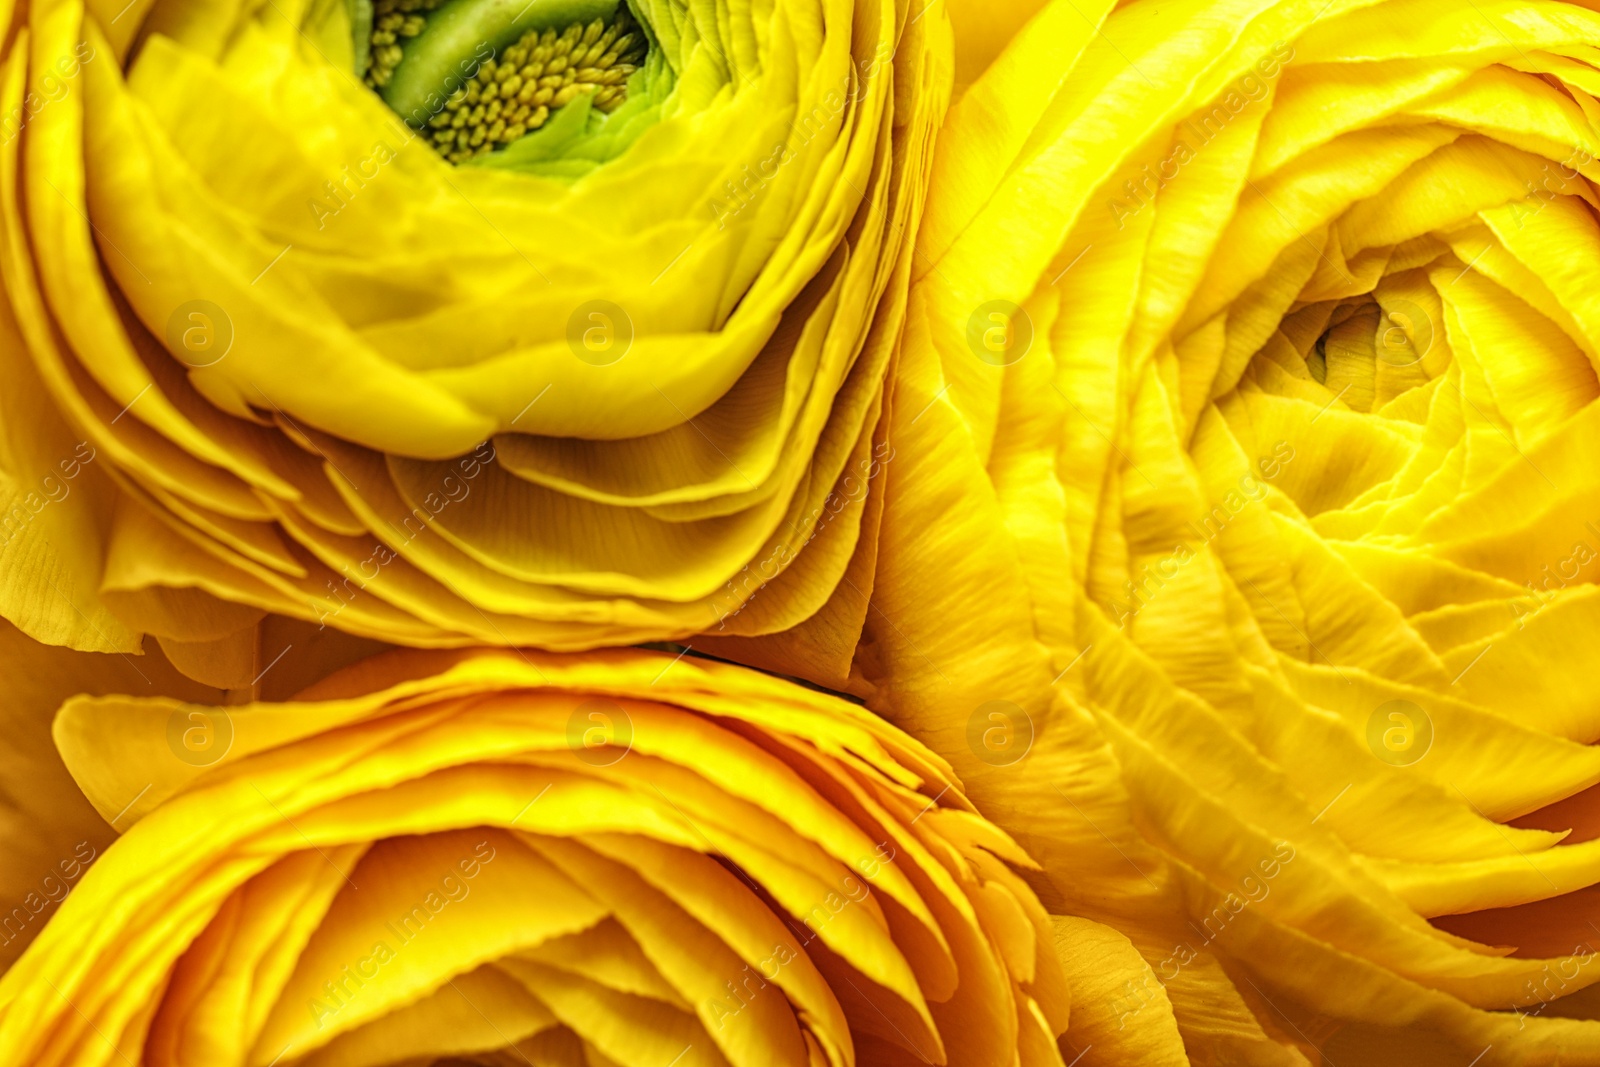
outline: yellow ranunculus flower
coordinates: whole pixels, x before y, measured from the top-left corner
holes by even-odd
[[[0,1064],[365,1065],[447,1062],[560,1064],[1059,1065],[1070,1000],[1105,983],[1134,953],[1113,931],[1084,920],[1051,921],[1015,868],[1033,867],[1025,853],[970,806],[942,760],[878,717],[835,697],[721,663],[632,650],[574,655],[402,650],[359,662],[288,701],[225,708],[154,695],[75,697],[60,710],[53,732],[66,763],[94,807],[126,830],[81,876],[44,931],[0,983]],[[1074,1040],[1094,1043],[1097,1012],[1073,1010]],[[1076,948],[1063,971],[1055,940]]]
[[[55,710],[69,697],[86,694],[147,692],[154,686],[173,696],[196,700],[217,699],[221,694],[190,682],[157,656],[139,658],[86,654],[38,644],[0,621],[0,676],[5,679],[4,696],[0,700],[0,971],[16,959],[54,914],[57,907],[114,837],[114,831],[75,786],[52,741],[50,723]]]
[[[94,650],[136,650],[141,632],[195,645],[236,635],[266,610],[408,645],[525,644],[572,649],[688,635],[773,633],[811,616],[840,582],[869,515],[860,485],[883,462],[883,385],[903,314],[911,244],[952,71],[948,21],[892,4],[835,0],[694,4],[673,0],[289,0],[245,7],[206,0],[47,0],[14,8],[0,104],[0,427],[0,612],[40,640]]]
[[[1600,383],[1600,225],[1596,221],[1600,14],[1576,3],[1065,2],[1047,5],[954,104],[941,131],[889,428],[897,454],[880,525],[870,613],[850,681],[878,709],[952,760],[974,802],[1046,866],[1060,908],[1125,932],[1150,966],[1115,1001],[1125,1032],[1145,1027],[1156,990],[1169,1002],[1183,1040],[1122,1062],[1544,1064],[1600,1061],[1600,936],[1590,919],[1600,868],[1592,788],[1600,779],[1592,651],[1600,637]]]

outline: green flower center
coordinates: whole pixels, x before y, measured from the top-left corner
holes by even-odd
[[[607,115],[626,101],[628,80],[645,58],[648,40],[624,4],[614,0],[514,0],[447,0],[375,0],[362,63],[364,80],[449,161],[461,163],[503,147],[544,126],[554,112],[586,95],[589,109]]]

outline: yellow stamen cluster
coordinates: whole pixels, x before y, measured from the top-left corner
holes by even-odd
[[[395,68],[402,58],[402,41],[418,36],[426,26],[426,14],[436,8],[442,0],[375,0],[368,63],[364,79],[367,85],[378,90],[388,84]]]
[[[428,123],[430,139],[439,153],[456,164],[507,144],[544,125],[552,111],[572,101],[582,92],[593,92],[592,106],[609,113],[626,99],[626,82],[643,58],[646,46],[643,35],[633,24],[625,5],[619,5],[617,16],[608,24],[601,20],[569,25],[559,33],[555,30],[532,31],[480,66],[472,81],[453,94]]]

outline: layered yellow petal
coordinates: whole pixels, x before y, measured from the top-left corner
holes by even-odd
[[[844,700],[716,661],[631,650],[576,656],[507,652],[387,653],[339,671],[287,702],[217,706],[159,694],[72,698],[56,717],[55,738],[85,797],[126,827],[0,984],[0,1062],[23,1064],[398,1064],[460,1056],[476,1062],[770,1064],[949,1063],[1062,1066],[1075,988],[1093,989],[1107,931],[1062,953],[1086,957],[1082,976],[1063,971],[1049,917],[1017,870],[1036,866],[1014,842],[975,811],[941,759],[883,720]],[[180,759],[171,724],[194,721],[226,733],[230,745],[204,759]]]
[[[645,53],[609,114],[582,94],[526,139],[454,166],[432,146],[438,123],[406,120],[351,70],[350,43],[366,0],[247,8],[204,0],[162,0],[120,8],[63,0],[16,13],[0,111],[16,120],[0,148],[6,449],[0,461],[9,568],[4,615],[41,641],[132,652],[142,632],[185,644],[214,641],[265,611],[412,646],[525,645],[573,649],[717,632],[722,637],[782,632],[814,616],[843,582],[870,517],[864,500],[888,453],[881,422],[936,126],[949,96],[953,45],[945,12],[842,0],[629,4],[630,40]],[[603,41],[552,66],[595,63]]]
[[[863,637],[847,684],[953,761],[974,800],[1046,866],[1051,909],[1125,936],[1150,973],[1128,964],[1117,1010],[1182,1040],[1126,1055],[1211,1062],[1585,1062],[1600,1057],[1591,993],[1597,935],[1585,922],[1599,875],[1589,791],[1600,779],[1589,671],[1600,498],[1589,442],[1600,396],[1590,304],[1597,279],[1594,11],[1566,3],[1132,3],[1107,11],[1046,5],[957,99],[941,135],[900,363],[889,439],[895,448]]]

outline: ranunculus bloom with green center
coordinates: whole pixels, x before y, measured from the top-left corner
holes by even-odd
[[[573,656],[403,650],[356,664],[286,702],[224,708],[153,695],[73,699],[56,717],[55,739],[87,797],[126,831],[81,876],[44,931],[0,983],[0,1062],[9,1065],[372,1065],[434,1063],[589,1065],[881,1065],[919,1063],[1060,1067],[1071,999],[1097,993],[1105,962],[1132,954],[1111,932],[1082,920],[1053,925],[1016,869],[1033,862],[966,802],[943,761],[879,718],[839,699],[729,665],[630,650]],[[199,728],[228,741],[185,756],[183,732]],[[1079,950],[1080,976],[1057,962],[1055,938]]]
[[[1148,2],[1047,5],[953,106],[941,133],[895,391],[894,464],[880,529],[871,613],[854,670],[872,705],[952,759],[975,802],[1045,864],[1058,894],[1046,903],[1114,925],[1134,940],[1150,969],[1102,1005],[1121,1041],[1094,1049],[1112,1063],[1556,1064],[1600,1058],[1594,888],[1600,881],[1594,786],[1600,776],[1593,648],[1600,637],[1600,222],[1598,13],[1574,3]]]
[[[8,446],[0,454],[0,611],[38,639],[80,648],[133,650],[140,632],[191,645],[226,639],[267,610],[414,645],[507,644],[584,647],[698,633],[759,634],[808,619],[841,581],[870,513],[860,487],[887,455],[879,424],[932,142],[951,79],[948,22],[886,3],[810,0],[752,5],[610,0],[284,1],[242,8],[210,0],[48,1],[18,11],[3,82],[0,416]]]

